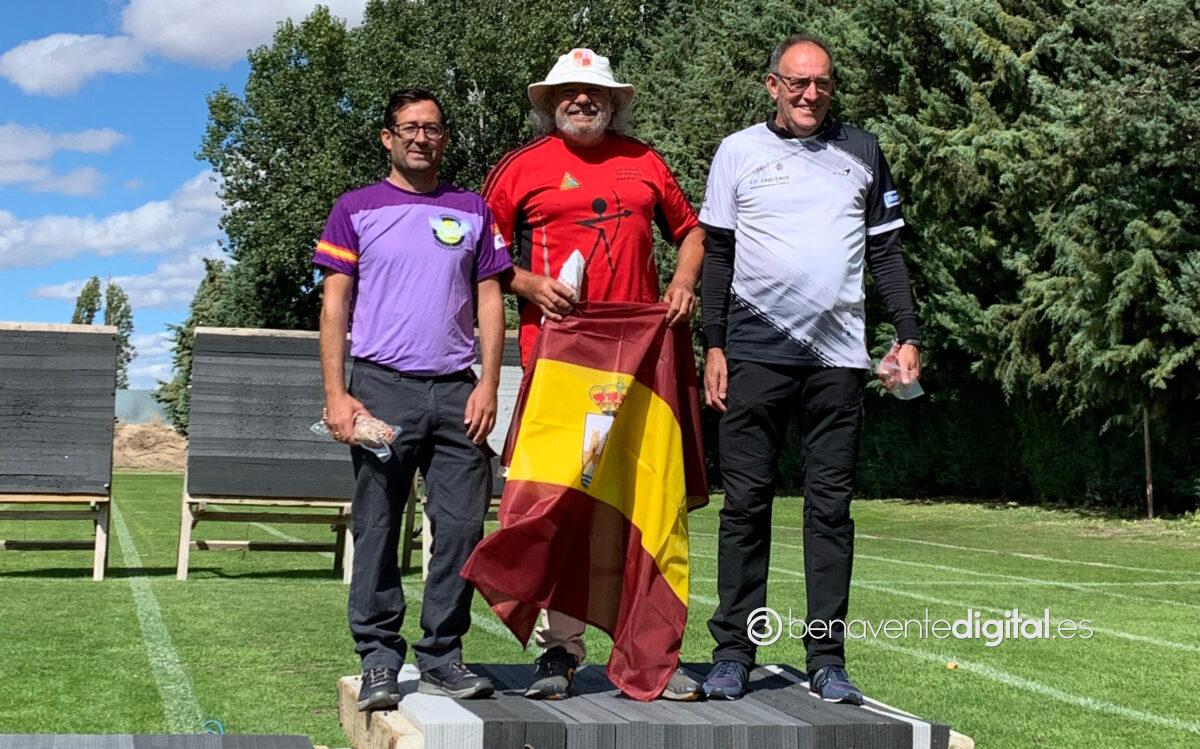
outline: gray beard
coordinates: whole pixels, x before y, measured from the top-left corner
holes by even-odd
[[[561,133],[565,133],[573,139],[585,142],[599,142],[611,122],[611,112],[604,113],[589,127],[580,127],[571,122],[567,115],[555,112],[555,121],[556,127]]]

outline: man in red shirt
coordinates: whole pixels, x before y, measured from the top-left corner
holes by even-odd
[[[498,232],[520,251],[507,287],[521,298],[519,342],[523,364],[527,364],[543,315],[556,320],[571,311],[576,301],[666,302],[668,324],[691,319],[695,305],[695,290],[702,264],[704,235],[693,209],[661,156],[646,144],[624,134],[634,87],[614,80],[608,59],[588,49],[575,49],[560,57],[545,80],[528,86],[528,94],[543,135],[501,158],[484,183],[483,194],[496,219]],[[544,652],[537,660],[537,680],[526,693],[531,698],[560,699],[568,695],[574,670],[587,654],[582,637],[586,623],[554,611],[545,611],[534,636]],[[678,247],[677,269],[666,291],[661,295],[653,251],[653,226]],[[662,695],[668,699],[695,700],[701,695],[700,685],[679,669]],[[584,262],[582,282],[577,291],[557,280],[562,267],[577,250]]]

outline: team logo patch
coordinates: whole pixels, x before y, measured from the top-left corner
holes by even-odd
[[[462,244],[467,234],[472,230],[469,223],[457,217],[450,215],[442,215],[436,218],[432,218],[429,222],[435,239],[441,244],[448,247],[458,247]]]
[[[899,205],[901,201],[898,192],[893,190],[884,193],[883,200],[886,207],[894,207]]]
[[[506,249],[507,245],[498,225],[494,223],[492,226],[493,238],[493,248],[498,251]]]
[[[589,396],[600,413],[587,413],[585,417],[582,457],[583,466],[581,482],[585,489],[590,487],[617,413],[627,393],[627,387],[622,377],[615,383],[593,386],[589,391]]]
[[[593,54],[591,50],[583,49],[577,49],[573,51],[572,60],[574,64],[579,67],[590,67],[593,62]]]
[[[564,172],[562,180],[560,184],[560,191],[564,191],[574,189],[581,187],[581,183],[568,172]]]

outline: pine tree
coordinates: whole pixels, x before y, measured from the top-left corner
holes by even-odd
[[[205,274],[189,307],[189,315],[181,325],[168,325],[173,335],[173,375],[170,381],[160,383],[153,395],[154,399],[165,407],[168,419],[179,433],[186,436],[190,402],[190,378],[195,327],[230,325],[226,318],[222,318],[220,307],[228,271],[224,263],[218,260],[204,259]]]
[[[119,285],[110,279],[106,285],[105,294],[104,325],[117,327],[117,367],[116,384],[117,388],[128,388],[128,367],[136,352],[131,342],[131,337],[133,330],[133,313],[127,295]]]
[[[77,298],[75,309],[71,319],[71,323],[89,325],[94,323],[96,315],[101,310],[101,283],[99,277],[93,276],[83,286]]]

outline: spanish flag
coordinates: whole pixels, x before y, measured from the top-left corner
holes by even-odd
[[[688,511],[706,505],[708,493],[703,463],[696,375],[688,325],[665,326],[665,305],[589,302],[562,321],[545,321],[524,376],[503,457],[508,473],[499,514],[501,528],[481,542],[462,570],[523,645],[528,643],[539,609],[553,609],[585,621],[605,631],[614,641],[607,673],[614,685],[633,698],[650,701],[661,694],[676,667],[686,623],[688,595]]]

